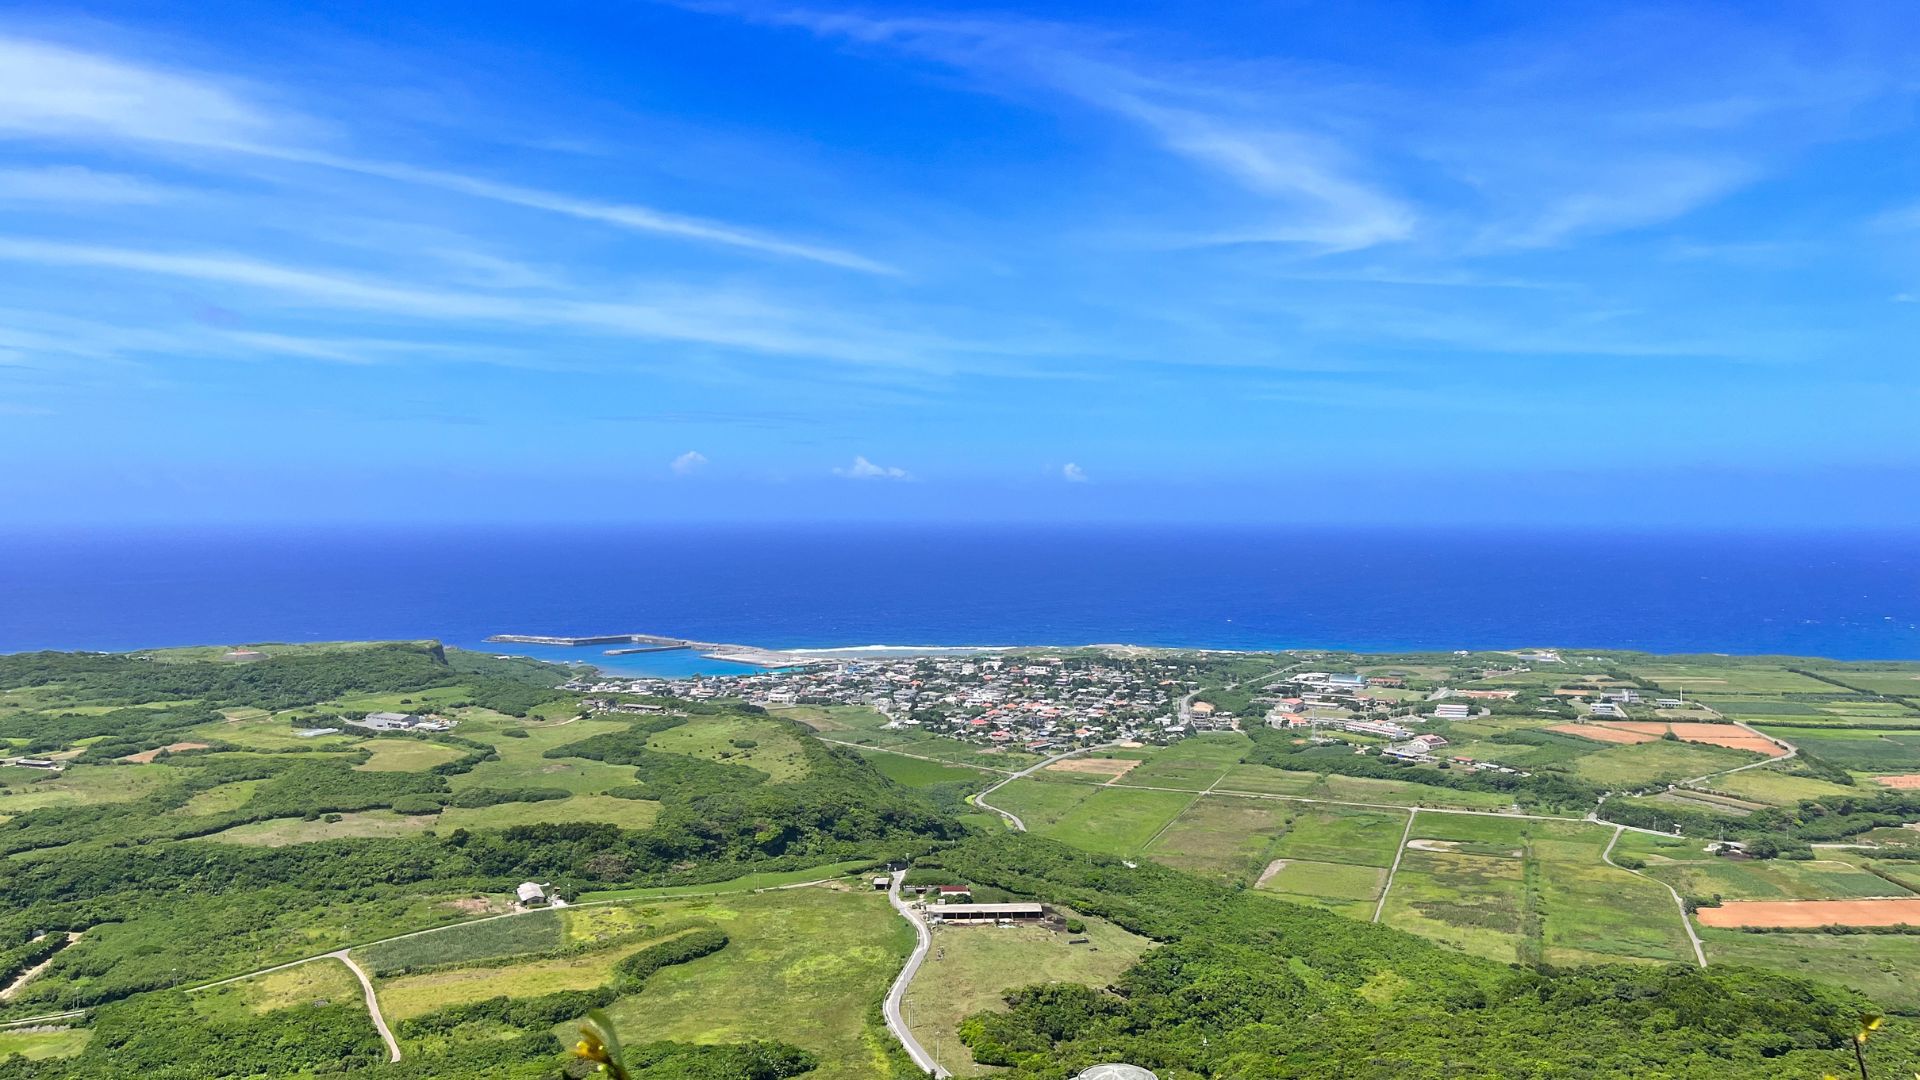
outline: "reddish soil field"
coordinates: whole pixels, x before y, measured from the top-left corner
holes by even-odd
[[[1873,779],[1878,783],[1889,788],[1900,789],[1913,789],[1920,788],[1920,774],[1906,774],[1904,775],[1880,776]]]
[[[1724,928],[1761,927],[1811,928],[1832,925],[1861,926],[1920,925],[1920,897],[1911,898],[1849,900],[1751,901],[1728,901],[1718,908],[1699,908],[1696,915],[1701,925]]]
[[[1786,752],[1775,744],[1740,727],[1728,724],[1677,722],[1611,721],[1606,726],[1658,738],[1671,728],[1676,737],[1684,741],[1744,750],[1772,757],[1783,756]]]
[[[162,749],[170,753],[188,750],[207,749],[209,744],[197,742],[176,742],[165,747],[141,752],[123,757],[119,760],[140,763],[150,763],[155,760]]]
[[[1599,725],[1562,724],[1549,727],[1546,730],[1585,738],[1602,742],[1621,744],[1637,744],[1657,740],[1659,736],[1655,734],[1647,734]]]

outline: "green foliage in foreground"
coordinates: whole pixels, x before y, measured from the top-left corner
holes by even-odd
[[[1198,1076],[1226,1080],[1293,1077],[1553,1077],[1718,1080],[1816,1077],[1850,1063],[1849,1039],[1859,1016],[1878,1010],[1855,993],[1746,969],[1619,965],[1566,969],[1502,965],[1467,956],[1392,929],[1286,903],[1145,863],[1133,868],[1046,841],[1010,835],[975,839],[940,853],[941,863],[956,873],[1099,915],[1166,942],[1120,979],[1114,993],[1070,986],[1031,987],[1013,994],[1011,1012],[971,1016],[961,1030],[978,1061],[1011,1067],[1010,1077],[1058,1080],[1098,1061],[1125,1060],[1154,1069],[1165,1080]],[[1889,1045],[1886,1069],[1912,1050]]]

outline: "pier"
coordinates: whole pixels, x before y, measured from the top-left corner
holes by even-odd
[[[496,634],[484,639],[490,643],[506,643],[572,647],[626,644],[649,647],[624,651],[649,651],[653,649],[691,648],[701,645],[691,640],[648,634],[622,634],[581,636],[531,635],[519,634]]]

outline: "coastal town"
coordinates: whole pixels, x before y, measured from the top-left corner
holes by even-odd
[[[1276,668],[1239,685],[1193,655],[1078,650],[1054,654],[987,654],[847,659],[811,662],[781,669],[686,679],[582,674],[564,688],[585,694],[584,707],[604,713],[649,713],[668,708],[659,701],[734,699],[775,710],[802,706],[865,706],[885,716],[887,727],[976,743],[981,749],[1051,753],[1106,743],[1162,745],[1207,731],[1237,731],[1255,725],[1297,732],[1303,739],[1411,762],[1514,773],[1509,766],[1448,754],[1444,722],[1470,719],[1517,697],[1513,690],[1456,689],[1408,674],[1294,670],[1300,663]],[[1594,712],[1614,706],[1596,700]],[[1508,672],[1528,670],[1517,663]]]

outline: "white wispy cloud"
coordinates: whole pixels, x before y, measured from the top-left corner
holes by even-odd
[[[864,456],[856,456],[849,467],[836,467],[832,470],[834,475],[850,479],[867,480],[912,480],[911,474],[903,468],[877,465]]]
[[[1083,468],[1078,464],[1070,462],[1064,465],[1062,469],[1062,478],[1069,483],[1085,483],[1089,479]]]
[[[0,169],[0,201],[13,202],[87,204],[157,204],[177,198],[180,193],[175,189],[140,177],[69,165]]]
[[[689,476],[699,471],[708,464],[708,457],[695,450],[690,450],[672,459],[669,465],[670,470],[679,476]]]
[[[0,134],[39,139],[102,141],[124,146],[160,144],[338,170],[601,223],[629,230],[736,248],[870,273],[891,274],[897,271],[880,261],[843,249],[788,239],[729,224],[633,204],[580,197],[445,170],[325,150],[313,144],[313,136],[326,126],[289,109],[261,106],[235,86],[203,74],[170,71],[120,58],[32,39],[0,36]]]
[[[1268,200],[1273,208],[1259,219],[1199,240],[1206,242],[1283,242],[1337,251],[1363,248],[1408,238],[1418,221],[1412,206],[1361,175],[1361,164],[1330,131],[1316,130],[1305,110],[1271,98],[1223,92],[1220,86],[1143,68],[1116,50],[1100,48],[1099,37],[1080,28],[1018,20],[867,17],[862,15],[788,10],[756,19],[804,28],[816,34],[898,49],[993,80],[1015,80],[1118,117],[1152,136],[1157,145]]]
[[[660,291],[653,295],[611,300],[556,296],[539,297],[434,289],[222,253],[176,253],[49,241],[0,238],[0,260],[47,266],[103,268],[243,288],[286,305],[371,312],[405,318],[569,329],[583,333],[696,343],[760,353],[809,356],[861,364],[918,366],[957,349],[956,342],[862,325],[848,317],[784,306],[748,296],[719,292]]]

